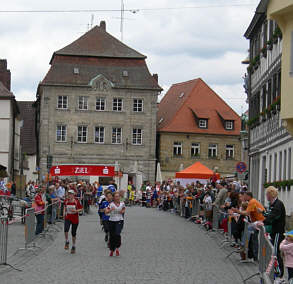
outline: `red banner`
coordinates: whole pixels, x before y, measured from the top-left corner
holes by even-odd
[[[112,177],[115,175],[114,166],[107,166],[87,165],[60,165],[58,166],[52,166],[50,170],[51,177],[52,176],[101,176]]]

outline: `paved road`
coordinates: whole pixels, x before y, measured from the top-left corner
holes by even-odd
[[[225,260],[225,255],[216,242],[212,240],[196,225],[192,224],[177,216],[152,209],[135,207],[127,209],[126,222],[122,238],[121,256],[110,258],[103,239],[104,235],[98,227],[96,214],[81,217],[81,223],[78,233],[77,252],[74,256],[63,250],[64,242],[62,231],[59,233],[54,243],[41,254],[33,258],[22,267],[23,272],[11,271],[1,276],[1,284],[11,283],[40,284],[46,283],[79,284],[104,283],[108,284],[125,283],[129,284],[160,283],[188,283],[213,284],[242,283],[240,276],[230,261]]]

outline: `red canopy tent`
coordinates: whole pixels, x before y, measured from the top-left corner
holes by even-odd
[[[181,171],[176,173],[176,179],[188,179],[205,180],[210,179],[214,174],[214,172],[207,167],[200,163],[201,162],[196,162],[196,163],[185,169]],[[218,180],[220,177],[220,176],[217,172],[216,175]]]

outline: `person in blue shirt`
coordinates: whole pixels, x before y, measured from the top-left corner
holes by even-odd
[[[113,194],[116,190],[116,188],[114,184],[110,184],[108,187],[108,191],[109,189]]]
[[[113,196],[111,192],[107,192],[106,194],[106,198],[101,204],[99,211],[101,212],[102,222],[105,234],[105,242],[108,242],[109,238],[109,220],[110,216],[105,213],[105,209],[109,207],[110,203],[112,202]]]
[[[97,186],[97,195],[96,193],[97,197],[97,199],[98,201],[101,196],[103,192],[103,188],[101,184],[98,183]]]

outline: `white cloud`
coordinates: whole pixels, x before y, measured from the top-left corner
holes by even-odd
[[[233,4],[255,4],[248,7],[236,7],[193,9],[141,11],[135,14],[125,11],[125,18],[124,35],[125,43],[148,56],[147,62],[151,73],[158,73],[161,86],[167,87],[174,83],[200,77],[213,87],[223,97],[238,96],[240,101],[230,103],[240,113],[239,105],[245,104],[242,86],[242,77],[246,69],[241,64],[241,60],[246,57],[248,44],[243,35],[251,19],[259,0],[234,0]],[[15,14],[0,14],[0,58],[6,58],[12,73],[12,87],[17,99],[34,98],[39,81],[43,79],[49,68],[49,61],[54,51],[58,50],[79,37],[86,31],[92,13],[73,13]],[[1,3],[1,10],[42,9],[120,9],[120,1],[96,1],[92,0],[74,1],[60,1],[54,0],[43,2],[15,0]],[[183,0],[179,2],[175,0],[151,0],[147,1],[125,0],[125,8],[142,8],[214,5],[224,5],[231,4],[231,0]],[[104,18],[107,22],[107,30],[116,37],[120,38],[120,29],[119,12],[100,12],[95,14],[95,25]]]

